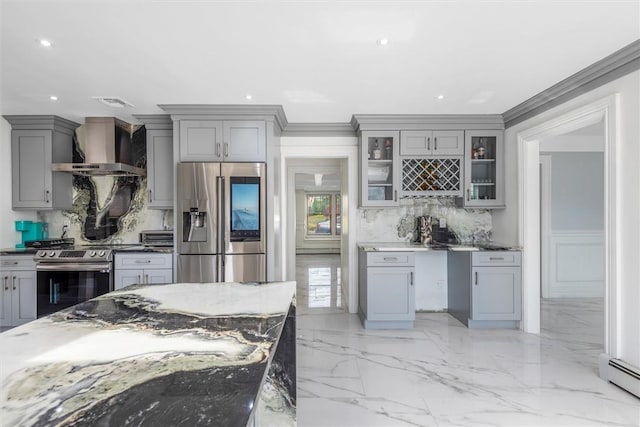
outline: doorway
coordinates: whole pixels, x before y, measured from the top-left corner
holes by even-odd
[[[615,121],[617,94],[579,108],[518,133],[517,138],[518,144],[519,212],[519,241],[524,248],[523,259],[523,328],[526,332],[540,333],[540,183],[539,166],[541,141],[550,138],[603,122],[604,126],[604,199],[605,203],[604,222],[604,256],[605,260],[604,273],[604,351],[609,354],[616,354],[617,342],[618,320],[616,286],[616,254],[618,230],[616,226],[617,200],[615,173],[616,169],[616,148],[618,144]]]
[[[283,257],[281,267],[286,274],[286,280],[296,280],[296,251],[295,174],[310,173],[309,165],[316,165],[324,160],[331,160],[338,165],[340,180],[340,278],[340,300],[343,307],[350,313],[356,313],[358,297],[357,290],[357,209],[358,155],[357,139],[349,137],[337,137],[321,143],[317,138],[292,138],[281,139],[281,176],[285,178],[281,182],[281,219],[283,239]]]

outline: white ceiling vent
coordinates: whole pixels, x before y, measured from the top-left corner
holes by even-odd
[[[93,99],[95,99],[111,107],[115,108],[134,107],[134,105],[125,100],[122,99],[117,97],[93,97]]]

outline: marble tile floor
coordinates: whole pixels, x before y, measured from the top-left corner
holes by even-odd
[[[517,330],[470,330],[445,313],[419,313],[413,330],[363,330],[357,315],[347,314],[339,303],[338,290],[322,288],[336,286],[340,256],[297,256],[298,306],[297,329],[297,404],[298,426],[640,426],[640,399],[600,379],[597,370],[597,355],[602,352],[603,330],[602,299],[544,300],[542,306],[542,330],[540,335],[527,334]]]

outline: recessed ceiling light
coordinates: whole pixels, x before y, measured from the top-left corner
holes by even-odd
[[[58,101],[58,97],[54,95],[52,95],[48,98],[53,101]]]
[[[389,41],[387,38],[382,38],[377,40],[377,44],[380,46],[384,46],[388,45]]]
[[[251,94],[247,94],[246,96],[245,94],[245,98],[246,100],[250,100],[252,99],[252,95]]]
[[[437,96],[437,99],[440,100],[444,99],[444,95],[441,94]]]
[[[51,47],[52,45],[52,43],[48,40],[44,39],[40,39],[39,42],[42,46],[47,47]]]

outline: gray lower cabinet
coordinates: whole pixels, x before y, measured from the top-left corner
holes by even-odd
[[[522,294],[521,265],[521,253],[517,251],[501,251],[457,252],[453,251],[448,253],[448,310],[451,315],[469,327],[508,327],[517,328],[521,318]]]
[[[0,278],[2,287],[0,291],[0,326],[17,326],[36,319],[37,282],[35,264],[31,256],[19,255],[21,256],[4,256],[0,257]]]
[[[72,175],[64,172],[52,172],[51,167],[52,163],[71,163],[73,156],[73,133],[80,124],[55,116],[3,116],[12,126],[11,140],[12,170],[12,209],[35,210],[72,209]]]
[[[173,283],[173,279],[172,254],[144,253],[116,253],[114,259],[114,291],[133,284],[152,284]]]
[[[359,315],[365,328],[412,328],[415,317],[414,259],[414,254],[410,252],[371,252],[359,249]]]
[[[264,121],[246,121],[190,120],[179,120],[179,131],[180,161],[194,161],[245,162],[266,162],[266,138]]]

